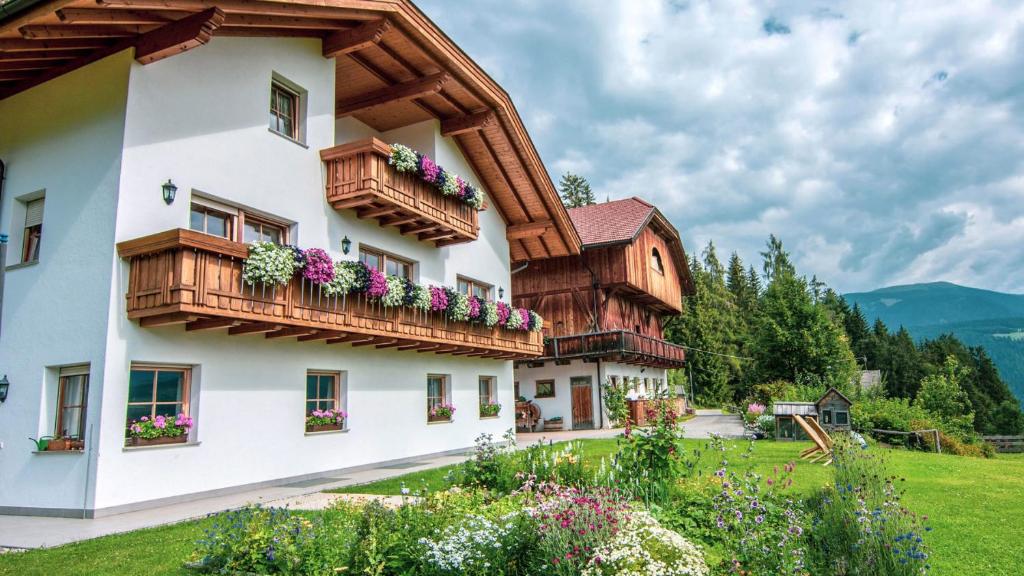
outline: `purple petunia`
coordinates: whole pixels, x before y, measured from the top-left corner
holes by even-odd
[[[474,295],[469,298],[469,318],[474,320],[479,318],[481,314],[482,307],[482,303],[480,299]]]
[[[496,303],[498,316],[498,323],[501,327],[505,325],[511,313],[511,309],[509,305],[500,301]]]
[[[386,295],[388,289],[386,276],[374,267],[369,270],[369,280],[367,288],[367,295],[372,298],[381,298]]]
[[[317,248],[311,248],[304,251],[305,266],[302,273],[304,278],[318,284],[325,284],[330,282],[334,277],[334,265],[329,255],[323,249]]]
[[[520,329],[527,332],[530,328],[530,317],[528,309],[519,308],[517,312],[520,316],[522,318],[522,322],[520,326]]]
[[[446,310],[448,305],[448,298],[444,288],[435,286],[430,286],[431,304],[430,310],[437,312],[442,312]]]
[[[424,180],[430,183],[437,183],[441,170],[441,168],[428,157],[424,155],[419,155],[419,171],[423,180]]]

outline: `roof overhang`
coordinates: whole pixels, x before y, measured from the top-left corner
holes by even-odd
[[[515,107],[507,93],[409,0],[45,0],[29,5],[30,0],[17,0],[19,4],[0,17],[0,100],[113,54],[131,48],[140,64],[148,64],[200,46],[219,36],[316,38],[322,40],[324,56],[336,59],[338,74],[345,82],[336,82],[337,114],[354,117],[381,132],[433,118],[440,122],[442,135],[453,138],[509,227],[510,258],[513,262],[580,254],[581,242]]]

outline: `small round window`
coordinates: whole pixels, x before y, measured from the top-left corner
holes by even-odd
[[[664,273],[664,269],[661,255],[657,248],[652,248],[651,264],[652,268],[660,273]]]

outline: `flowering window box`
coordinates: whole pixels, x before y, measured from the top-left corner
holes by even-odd
[[[347,413],[339,409],[318,410],[311,411],[307,416],[305,422],[305,427],[306,433],[311,433],[337,431],[344,430]]]
[[[544,422],[544,431],[558,431],[563,429],[563,421],[560,417],[556,419],[546,419]]]
[[[428,415],[428,422],[433,423],[448,423],[452,421],[451,416]]]
[[[341,431],[345,429],[343,424],[327,424],[323,425],[306,425],[306,433],[317,433],[324,432]]]
[[[126,440],[126,446],[131,447],[138,447],[162,445],[177,444],[185,444],[188,440],[187,434],[173,437],[167,436],[163,436],[152,438],[131,437]]]

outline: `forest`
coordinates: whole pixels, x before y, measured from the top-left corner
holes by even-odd
[[[743,405],[749,401],[815,400],[832,385],[855,401],[854,423],[909,428],[934,425],[950,436],[969,442],[982,434],[1024,434],[1024,416],[1018,403],[984,348],[968,346],[949,333],[916,342],[905,329],[891,329],[879,320],[870,325],[857,305],[850,307],[843,296],[815,276],[801,275],[778,237],[771,235],[760,255],[759,269],[745,263],[735,251],[723,265],[713,241],[689,261],[697,291],[684,299],[684,313],[666,322],[665,338],[688,348],[688,367],[670,375],[671,383],[691,389],[699,406]],[[860,390],[859,375],[861,369],[880,370],[884,378],[878,389]]]

